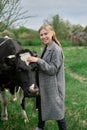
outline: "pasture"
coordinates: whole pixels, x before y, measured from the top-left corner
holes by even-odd
[[[65,72],[66,86],[66,90],[65,107],[65,115],[68,127],[68,130],[87,130],[87,47],[63,47],[63,49],[65,57],[64,56],[65,64]],[[9,120],[4,122],[1,120],[1,116],[0,119],[0,130],[34,130],[37,125],[37,120],[38,122],[37,115],[37,111],[34,110],[34,98],[26,98],[26,110],[29,120],[29,122],[25,123],[23,120],[21,116],[20,109],[21,109],[19,104],[17,100],[17,102],[13,102],[9,101],[9,102],[8,105],[8,111],[9,115],[8,116]],[[57,130],[57,125],[55,121],[49,121],[46,123],[45,130]],[[26,47],[38,52],[38,56],[39,55],[41,47],[35,47],[29,46],[31,47]],[[10,99],[11,95],[7,92],[8,98],[8,100],[10,100]],[[1,112],[1,104],[0,106],[0,114]]]

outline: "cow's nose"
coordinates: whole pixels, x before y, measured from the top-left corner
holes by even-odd
[[[34,84],[32,84],[29,88],[30,93],[37,95],[39,95],[39,88]]]

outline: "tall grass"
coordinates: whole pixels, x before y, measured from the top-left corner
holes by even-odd
[[[65,106],[65,115],[67,123],[68,129],[69,130],[87,130],[87,85],[86,85],[78,80],[75,79],[75,77],[71,77],[67,70],[68,69],[72,72],[74,72],[83,77],[87,78],[87,47],[79,47],[81,48],[75,47],[64,47],[63,50],[64,50],[65,60],[65,70],[66,88]],[[25,124],[21,116],[20,110],[21,110],[20,106],[18,102],[9,102],[8,106],[9,120],[4,122],[0,120],[0,130],[34,130],[37,125],[38,120],[36,111],[34,111],[34,98],[26,98],[26,110],[29,120],[29,122]],[[55,121],[47,121],[46,123],[45,130],[57,130],[57,125]],[[38,52],[38,54],[40,54],[41,48],[42,46],[38,47],[40,46],[31,47],[27,46],[26,48],[28,48]],[[0,109],[0,114],[1,112],[1,107]]]

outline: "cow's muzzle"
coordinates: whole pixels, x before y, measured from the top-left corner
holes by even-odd
[[[32,94],[36,95],[36,96],[40,94],[39,89],[35,84],[32,84],[29,88],[29,92]]]

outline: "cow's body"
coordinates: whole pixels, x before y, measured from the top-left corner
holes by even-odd
[[[0,44],[0,48],[4,48],[1,46],[5,46],[5,47],[2,52],[1,50],[0,56],[1,54],[0,61],[0,90],[2,105],[2,118],[3,120],[7,120],[8,119],[7,115],[8,117],[7,110],[7,101],[5,95],[5,89],[9,89],[10,93],[13,95],[15,94],[15,90],[17,91],[19,87],[19,85],[22,90],[21,103],[23,117],[24,117],[26,121],[27,119],[27,114],[26,116],[24,101],[25,103],[25,97],[30,97],[34,96],[34,92],[32,95],[29,91],[29,87],[32,86],[36,87],[34,86],[36,86],[35,75],[35,71],[32,71],[32,68],[26,60],[29,55],[33,55],[33,53],[29,50],[22,50],[21,46],[17,42],[16,40],[15,44],[13,39],[13,41],[10,39],[4,39],[8,41],[2,41],[2,44]],[[36,88],[35,95],[35,97],[38,93],[38,88]],[[6,51],[6,54],[3,53],[5,53],[5,49]],[[6,50],[6,48],[7,47],[8,50]],[[13,52],[12,50],[13,48]],[[5,43],[6,42],[8,43]]]

